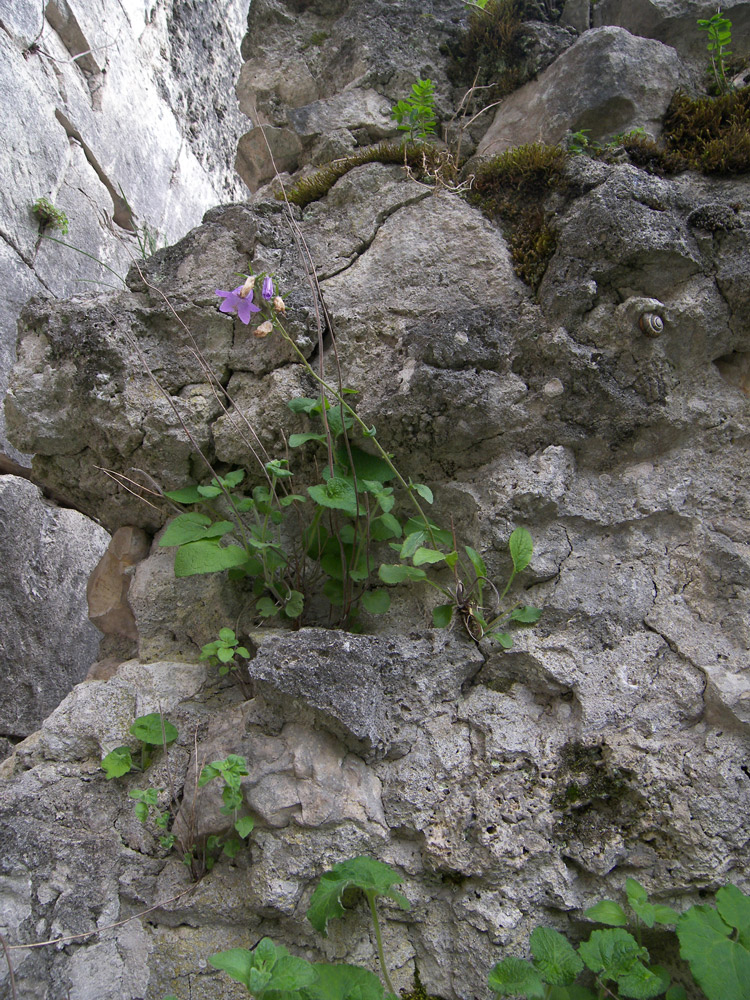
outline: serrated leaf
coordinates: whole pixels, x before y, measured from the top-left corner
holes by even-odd
[[[455,605],[452,603],[447,603],[433,608],[432,613],[433,625],[437,628],[445,628],[449,626],[452,620]]]
[[[431,565],[444,561],[445,557],[444,553],[435,550],[420,546],[415,552],[413,556],[413,565],[418,566],[429,564]]]
[[[385,590],[381,589],[366,591],[362,596],[361,603],[365,610],[372,614],[378,615],[386,613],[389,609],[391,601],[389,593]]]
[[[634,1000],[650,1000],[664,993],[666,986],[661,977],[648,968],[639,961],[635,961],[628,970],[615,977],[621,994]]]
[[[136,719],[130,729],[131,734],[146,744],[162,746],[165,741],[168,745],[178,738],[178,730],[164,718],[162,730],[162,717],[159,712],[148,714]]]
[[[620,905],[613,901],[609,900],[601,900],[600,902],[585,910],[584,914],[588,919],[602,923],[609,926],[618,927],[626,926],[628,922],[626,914]]]
[[[164,496],[176,502],[183,504],[190,504],[198,502],[203,499],[201,495],[198,491],[197,485],[190,485],[177,490],[169,491],[164,491]]]
[[[254,827],[254,820],[249,816],[244,816],[237,820],[234,825],[235,829],[241,838],[245,839],[252,831]]]
[[[579,945],[579,954],[589,969],[596,973],[602,973],[610,978],[615,978],[628,971],[634,962],[639,959],[644,952],[632,935],[620,928],[593,931],[588,941]]]
[[[107,780],[119,777],[130,772],[133,766],[132,757],[130,749],[124,745],[116,748],[106,755],[101,761],[101,767],[105,771]]]
[[[326,508],[342,510],[354,516],[358,508],[355,490],[352,484],[348,481],[339,477],[331,477],[323,484],[315,485],[307,488],[308,495],[319,505]]]
[[[174,571],[176,577],[180,578],[188,576],[218,572],[234,567],[239,567],[248,562],[248,556],[246,550],[236,545],[222,547],[215,541],[206,540],[193,542],[179,546],[175,558]]]
[[[335,865],[331,870],[323,874],[318,885],[313,893],[307,913],[307,917],[313,927],[325,936],[328,922],[344,914],[341,897],[346,888],[355,887],[362,889],[365,893],[386,896],[397,902],[401,909],[407,910],[411,906],[404,896],[392,888],[394,884],[399,884],[402,880],[400,875],[387,865],[368,857],[358,857]]]
[[[314,963],[313,967],[317,975],[317,981],[304,990],[306,1000],[383,1000],[384,990],[378,977],[365,968],[343,964]]]
[[[509,539],[509,549],[514,565],[514,569],[516,573],[521,572],[529,563],[531,559],[533,551],[533,542],[530,534],[525,528],[518,528],[514,530]]]
[[[732,929],[711,906],[694,906],[680,916],[676,930],[680,945],[680,956],[689,962],[693,976],[709,1000],[748,1000],[747,985],[750,981],[750,951],[737,942],[730,939]]]
[[[530,948],[533,958],[533,964],[547,984],[557,986],[566,986],[571,985],[583,968],[583,963],[572,946],[563,935],[551,928],[537,927],[530,936]]]
[[[205,528],[211,524],[211,518],[198,512],[189,512],[176,516],[167,526],[164,533],[158,543],[160,547],[169,547],[176,546],[205,537]]]
[[[538,972],[529,962],[510,956],[497,963],[490,972],[488,978],[488,986],[500,997],[513,997],[522,995],[530,1000],[542,1000],[546,994],[544,984]]]
[[[301,615],[304,607],[304,595],[296,590],[292,590],[287,597],[284,608],[284,612],[286,616],[292,619],[297,618]]]
[[[260,597],[256,603],[256,611],[263,617],[271,617],[278,613],[279,609],[275,602],[270,597]]]
[[[236,469],[227,473],[222,479],[222,481],[227,488],[232,489],[241,484],[245,477],[245,469]]]
[[[530,606],[525,606],[513,609],[510,615],[511,620],[525,624],[530,624],[535,622],[540,618],[542,611],[536,607]]]

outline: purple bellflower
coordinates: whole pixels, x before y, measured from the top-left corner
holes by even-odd
[[[269,276],[266,276],[263,280],[262,287],[262,296],[266,301],[270,301],[273,297],[274,293],[273,279]]]
[[[224,299],[219,307],[219,311],[230,314],[236,314],[242,323],[249,324],[252,313],[259,312],[260,308],[252,300],[252,287],[247,281],[244,285],[238,287],[231,291],[216,290],[216,294]]]

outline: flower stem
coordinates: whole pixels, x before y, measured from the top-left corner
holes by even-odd
[[[375,892],[364,890],[369,904],[375,931],[378,955],[382,973],[388,990],[391,995],[396,996],[392,983],[388,974],[383,950],[382,939],[375,901]]]

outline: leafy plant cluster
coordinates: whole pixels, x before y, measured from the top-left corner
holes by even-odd
[[[430,79],[419,79],[411,86],[411,94],[405,99],[399,100],[392,108],[391,118],[397,122],[399,130],[408,132],[410,142],[424,142],[434,135],[437,119],[434,108],[434,85]]]
[[[47,228],[58,229],[63,235],[67,234],[69,226],[69,221],[65,212],[57,208],[47,197],[40,197],[33,204],[31,210],[38,218],[42,227]]]
[[[488,985],[497,998],[522,997],[531,1000],[648,1000],[659,997],[669,1000],[686,1000],[685,987],[673,983],[665,968],[651,963],[649,952],[642,944],[643,928],[675,926],[681,954],[708,1000],[748,1000],[750,985],[750,898],[731,884],[718,891],[715,907],[696,905],[680,915],[672,908],[650,902],[646,891],[635,879],[626,880],[627,901],[631,916],[615,901],[603,900],[585,912],[585,917],[606,927],[594,930],[586,940],[574,946],[559,931],[539,926],[530,937],[531,961],[506,956],[489,972]],[[345,915],[342,899],[347,890],[362,891],[371,914],[383,983],[369,970],[345,964],[312,963],[292,955],[266,937],[252,950],[232,949],[212,955],[209,963],[244,985],[255,1000],[316,1000],[382,1000],[395,994],[387,964],[377,910],[378,898],[391,898],[402,910],[409,910],[408,900],[393,888],[402,880],[393,869],[371,858],[359,857],[337,864],[322,877],[311,898],[306,916],[316,930],[325,935],[329,921]],[[634,935],[624,928],[632,924]]]
[[[711,67],[717,89],[720,95],[727,93],[732,89],[732,84],[728,77],[728,57],[732,54],[729,47],[732,43],[731,34],[732,21],[723,16],[720,6],[715,13],[708,19],[699,19],[697,23],[698,27],[707,34],[707,47],[711,62]]]
[[[533,546],[527,529],[515,529],[509,544],[513,570],[502,594],[489,580],[483,558],[470,546],[459,547],[454,534],[431,521],[424,509],[434,502],[430,487],[403,477],[377,438],[376,428],[366,426],[349,402],[353,391],[332,385],[311,367],[280,320],[286,309],[268,275],[247,278],[248,293],[261,278],[264,292],[254,310],[263,320],[255,332],[274,330],[288,343],[321,391],[317,397],[296,397],[287,402],[291,412],[306,421],[310,429],[288,436],[288,453],[300,449],[312,450],[316,475],[312,484],[299,485],[287,459],[259,459],[261,482],[244,490],[245,469],[215,475],[209,484],[192,484],[163,494],[182,511],[167,526],[158,544],[175,548],[175,575],[181,577],[229,570],[230,578],[248,581],[255,615],[261,620],[285,620],[296,623],[319,619],[322,599],[331,620],[356,629],[361,610],[377,616],[390,609],[390,586],[408,582],[423,582],[447,599],[433,614],[434,625],[446,628],[456,616],[474,639],[493,638],[506,647],[513,645],[507,627],[535,622],[541,612],[527,605],[503,606],[511,583],[530,562]],[[202,652],[227,665],[249,655],[229,629]],[[221,296],[246,312],[238,290]],[[411,509],[404,513],[397,508],[396,487]],[[271,300],[282,305],[265,308]]]
[[[133,800],[136,818],[144,825],[150,818],[160,832],[158,839],[163,849],[169,850],[176,846],[181,851],[183,860],[195,878],[211,870],[221,853],[230,858],[235,857],[253,828],[253,818],[245,814],[240,786],[242,777],[248,774],[246,758],[231,753],[226,759],[214,761],[202,768],[198,781],[198,787],[203,787],[216,779],[221,780],[223,805],[220,812],[232,819],[232,832],[227,835],[210,835],[202,845],[177,843],[177,839],[171,828],[178,806],[173,789],[170,794],[167,808],[161,808],[159,801],[166,789],[150,786],[146,788],[130,788],[128,795]],[[164,750],[178,738],[178,730],[160,713],[152,713],[135,719],[129,731],[141,744],[138,760],[134,758],[130,748],[126,745],[120,746],[109,752],[100,762],[108,780],[123,777],[132,771],[145,772],[152,762],[158,747]]]

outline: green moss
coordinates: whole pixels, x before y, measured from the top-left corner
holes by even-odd
[[[414,977],[414,984],[412,990],[408,990],[404,989],[400,990],[400,995],[403,1000],[442,1000],[439,996],[428,994],[421,981],[418,968],[415,964]]]
[[[732,175],[750,172],[750,86],[715,98],[708,97],[692,98],[683,93],[676,93],[666,113],[661,141],[657,143],[647,137],[625,137],[624,146],[632,162],[654,173],[670,174],[689,169],[697,170],[706,174]]]
[[[550,190],[564,190],[566,186],[563,170],[567,155],[561,147],[535,143],[508,150],[478,168],[469,200],[480,208],[490,218],[501,222],[504,226],[516,272],[528,285],[537,289],[556,246],[556,233],[541,205]]]
[[[299,180],[286,191],[286,196],[290,202],[304,208],[308,204],[325,196],[338,179],[354,168],[367,163],[378,162],[389,164],[407,164],[419,175],[433,163],[437,163],[440,157],[440,151],[428,144],[423,145],[404,142],[383,141],[343,158],[333,161],[306,178]],[[282,201],[284,195],[280,192],[275,196]]]
[[[578,810],[587,809],[604,802],[610,803],[619,801],[629,791],[625,775],[619,769],[607,767],[601,746],[575,742],[564,746],[561,752],[561,765],[558,774],[561,779],[561,789],[550,799],[554,808],[564,810],[572,807]]]

